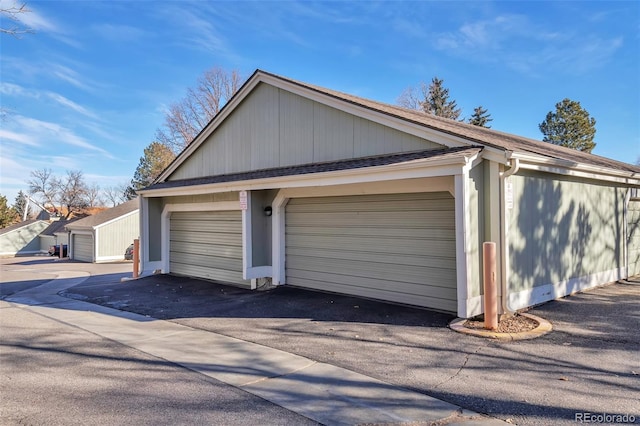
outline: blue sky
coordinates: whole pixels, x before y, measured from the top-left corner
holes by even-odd
[[[10,112],[0,124],[0,191],[12,204],[19,189],[26,190],[30,172],[45,167],[62,176],[66,170],[82,170],[88,182],[107,187],[130,181],[145,147],[152,142],[168,105],[181,99],[204,71],[214,66],[239,70],[246,78],[257,68],[302,81],[393,104],[406,87],[430,81],[435,75],[443,80],[467,118],[479,104],[487,108],[493,117],[492,128],[541,140],[538,125],[563,97],[578,101],[597,121],[595,154],[631,163],[640,159],[640,1],[517,1],[327,2],[79,1],[26,1],[30,12],[22,19],[36,31],[18,38],[0,34],[0,91],[2,107]],[[14,0],[0,0],[2,7]]]

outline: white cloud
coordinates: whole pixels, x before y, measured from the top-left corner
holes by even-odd
[[[75,111],[90,118],[98,119],[98,116],[80,105],[59,94],[52,92],[47,92],[47,96],[49,97],[58,103]]]
[[[17,133],[4,129],[0,129],[0,141],[7,140],[19,143],[20,144],[36,147],[40,145],[29,135]]]
[[[99,153],[113,159],[114,157],[104,149],[93,145],[69,129],[56,123],[49,122],[22,116],[12,117],[12,122],[17,128],[22,130],[21,134],[25,137],[42,145],[47,144],[52,146],[61,145],[69,145],[84,149],[93,152]]]

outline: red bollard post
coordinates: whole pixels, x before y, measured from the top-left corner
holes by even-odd
[[[133,279],[138,278],[139,274],[139,239],[134,239],[133,258]]]
[[[497,293],[496,272],[496,243],[492,242],[485,242],[483,245],[483,275],[484,297],[484,328],[490,330],[496,330],[498,326]]]

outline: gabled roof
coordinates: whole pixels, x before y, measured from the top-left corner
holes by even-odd
[[[4,228],[0,229],[0,235],[6,234],[12,231],[17,230],[21,228],[26,227],[33,224],[40,223],[45,223],[47,222],[41,220],[35,219],[31,219],[29,220],[23,221],[9,226]]]
[[[470,157],[481,151],[481,147],[458,147],[436,150],[429,150],[364,157],[360,158],[282,167],[196,178],[169,181],[157,183],[144,189],[151,190],[220,183],[243,181],[310,174],[315,173],[322,173],[358,169],[404,163],[416,160],[430,159],[447,160],[455,158]]]
[[[82,229],[95,228],[106,223],[118,218],[134,212],[139,209],[139,200],[134,199],[114,207],[100,212],[94,215],[89,216],[66,225],[66,229],[70,230],[77,229]]]
[[[49,226],[42,231],[40,235],[54,236],[56,233],[65,231],[65,226],[82,219],[77,218],[73,218],[75,219],[65,220],[61,219],[56,221],[51,222]]]
[[[640,173],[640,167],[603,157],[563,147],[548,143],[440,117],[429,114],[363,98],[283,77],[261,70],[256,70],[240,89],[211,121],[156,179],[156,183],[166,180],[177,167],[189,157],[242,101],[247,97],[258,84],[265,83],[326,104],[338,108],[347,108],[350,113],[370,119],[373,113],[374,118],[392,120],[396,123],[405,123],[421,129],[425,132],[424,137],[435,132],[448,138],[444,143],[448,147],[461,146],[477,146],[491,148],[506,153],[530,154],[575,165],[580,164],[632,175]]]

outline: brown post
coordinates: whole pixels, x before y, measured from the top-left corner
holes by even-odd
[[[133,258],[133,279],[138,278],[139,274],[139,239],[134,239]]]
[[[63,253],[64,248],[64,244],[60,243],[59,246],[60,246],[59,251],[59,258],[62,259],[64,258]]]
[[[498,325],[497,295],[496,276],[496,243],[492,242],[485,242],[483,245],[483,274],[484,296],[484,329],[493,330],[497,329]]]

